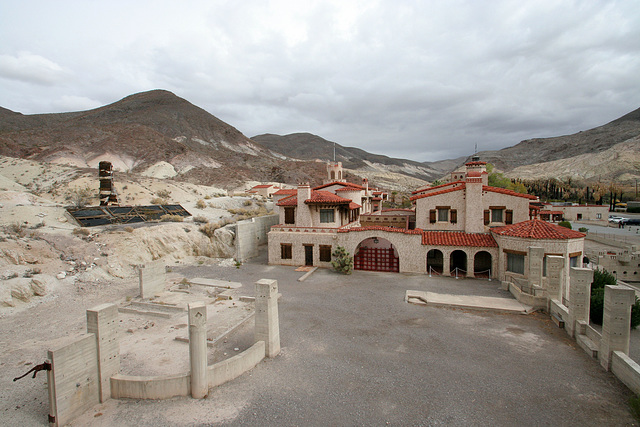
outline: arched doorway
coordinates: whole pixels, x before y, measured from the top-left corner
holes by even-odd
[[[362,241],[356,249],[354,257],[354,269],[359,270],[393,272],[399,272],[399,257],[396,250],[388,240],[376,237],[372,237]]]
[[[456,277],[465,276],[467,271],[467,256],[465,252],[461,250],[456,250],[451,253],[450,258],[450,274]]]
[[[486,251],[480,251],[475,254],[474,261],[474,274],[476,278],[491,278],[492,258],[490,253]]]
[[[432,274],[442,274],[443,270],[444,260],[443,254],[440,250],[436,249],[430,249],[427,254],[427,273]]]

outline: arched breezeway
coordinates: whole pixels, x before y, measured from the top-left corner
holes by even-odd
[[[399,272],[399,257],[397,251],[391,242],[383,238],[372,237],[364,240],[357,246],[354,256],[354,269],[361,270],[391,272]]]
[[[427,273],[432,274],[443,274],[444,258],[442,251],[435,249],[430,249],[427,254]]]
[[[480,251],[475,254],[474,261],[474,276],[477,278],[491,278],[492,258],[491,254],[486,251]]]
[[[456,277],[465,276],[467,272],[467,255],[464,251],[460,250],[454,250],[450,256],[450,275]]]

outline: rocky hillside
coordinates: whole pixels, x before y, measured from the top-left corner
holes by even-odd
[[[522,141],[517,145],[496,151],[485,151],[477,154],[484,160],[507,172],[508,176],[528,179],[545,178],[549,177],[608,181],[613,180],[620,182],[633,180],[640,177],[640,108],[616,120],[599,127],[569,135],[549,138],[541,138]]]
[[[450,171],[448,163],[443,166],[439,162],[429,163],[422,163],[405,159],[391,158],[387,156],[370,153],[355,147],[346,147],[313,134],[307,133],[296,133],[287,135],[266,134],[254,136],[252,140],[276,152],[287,153],[290,157],[307,160],[333,160],[335,146],[335,159],[343,163],[343,167],[357,171],[366,175],[367,170],[374,173],[385,172],[391,172],[423,180],[433,180]],[[461,162],[465,159],[457,159]]]
[[[163,161],[163,173],[175,178],[207,185],[215,184],[230,187],[247,180],[295,182],[301,180],[311,180],[323,172],[323,166],[315,163],[287,161],[284,156],[274,153],[244,136],[241,132],[200,108],[167,91],[156,90],[129,96],[115,103],[89,111],[57,114],[25,115],[0,108],[0,155],[95,168],[100,160],[110,160],[118,170],[141,172]]]

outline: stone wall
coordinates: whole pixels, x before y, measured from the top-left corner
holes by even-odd
[[[267,235],[271,226],[278,224],[279,218],[277,214],[253,218],[243,221],[239,221],[236,225],[236,236],[235,240],[236,252],[236,260],[242,262],[258,255],[259,251],[259,246],[264,245],[268,243]]]

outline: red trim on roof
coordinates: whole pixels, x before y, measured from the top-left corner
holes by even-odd
[[[433,196],[461,190],[466,188],[464,183],[459,185],[459,186],[452,188],[445,189],[437,191],[410,197],[410,201],[413,201],[419,199]]]
[[[455,181],[448,183],[447,183],[432,187],[427,187],[413,191],[411,194],[415,194],[430,190],[441,188],[455,184],[464,184],[464,181],[458,180],[459,181]]]
[[[499,247],[492,235],[487,233],[474,233],[438,231],[424,231],[422,242],[423,245],[434,246],[459,246],[482,247]]]
[[[526,198],[532,200],[536,200],[539,198],[536,196],[519,193],[512,190],[510,190],[502,188],[494,187],[483,185],[483,191],[488,191],[492,192],[505,194],[513,196],[521,197]]]
[[[297,206],[297,197],[295,194],[283,198],[279,200],[276,204],[278,206]]]
[[[339,185],[347,187],[353,187],[362,190],[365,188],[361,186],[356,184],[345,182],[334,181],[320,186],[314,187],[313,190],[320,190],[327,187],[334,185]]]
[[[357,191],[361,191],[364,189],[353,187],[343,187],[345,188],[340,188],[335,190],[336,194],[338,192]]]
[[[465,166],[480,166],[488,164],[486,163],[488,162],[480,161],[473,161],[465,164]]]
[[[309,204],[325,203],[342,204],[348,204],[352,202],[350,199],[346,199],[328,191],[315,191],[315,190],[311,192],[311,197],[303,202]]]
[[[297,189],[281,189],[277,191],[272,195],[293,195],[297,194]]]
[[[541,215],[546,215],[544,214],[553,215],[562,215],[565,213],[561,211],[546,211],[542,210],[538,213]]]
[[[502,236],[518,237],[522,238],[564,240],[571,239],[584,238],[586,234],[537,219],[533,219],[515,224],[492,229],[491,232]]]
[[[415,213],[415,209],[401,208],[387,208],[389,209],[384,209],[380,212],[397,211],[402,211],[411,212]]]
[[[422,234],[422,229],[409,230],[402,228],[396,228],[384,226],[367,226],[365,227],[355,227],[344,229],[339,229],[337,233],[359,232],[364,231],[383,231],[399,233],[414,235],[418,235]]]

